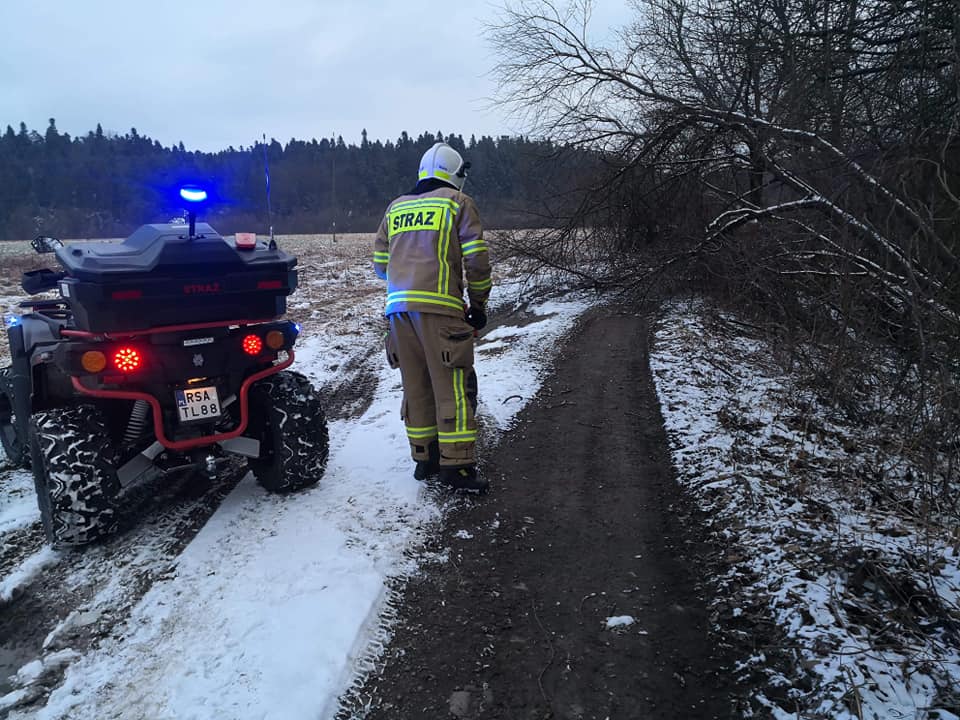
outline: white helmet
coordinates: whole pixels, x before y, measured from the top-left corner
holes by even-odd
[[[443,142],[437,142],[428,150],[423,155],[420,162],[418,179],[436,178],[452,184],[458,189],[462,189],[466,176],[463,159],[459,153],[449,145]]]

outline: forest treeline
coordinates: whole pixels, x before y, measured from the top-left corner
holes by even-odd
[[[169,148],[133,129],[122,135],[104,132],[100,125],[85,135],[74,137],[59,131],[53,118],[43,134],[20,123],[18,131],[9,125],[0,137],[0,239],[27,239],[41,233],[65,237],[121,237],[144,222],[164,222],[183,211],[174,192],[179,182],[194,181],[209,185],[215,198],[204,216],[222,233],[244,230],[264,232],[269,229],[265,169],[269,167],[272,224],[283,233],[374,232],[388,201],[414,185],[421,154],[438,139],[445,139],[472,163],[465,190],[477,200],[487,227],[521,227],[541,224],[549,213],[544,198],[562,199],[574,191],[591,154],[521,137],[481,137],[425,132],[414,138],[404,131],[396,141],[369,140],[364,129],[360,146],[343,142],[343,137],[268,143],[216,152],[187,151],[182,143]]]

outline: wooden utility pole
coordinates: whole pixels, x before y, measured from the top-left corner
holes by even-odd
[[[337,243],[336,234],[336,216],[337,212],[336,193],[336,176],[335,172],[336,164],[336,155],[337,147],[335,138],[337,134],[333,133],[332,138],[331,167],[332,204],[332,215],[333,243]]]

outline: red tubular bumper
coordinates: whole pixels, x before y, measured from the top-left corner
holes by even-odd
[[[294,360],[294,353],[292,349],[287,350],[288,356],[285,361],[251,375],[244,380],[239,391],[240,413],[240,423],[237,428],[229,432],[177,441],[167,438],[164,430],[162,413],[160,404],[156,397],[146,393],[135,391],[94,389],[84,386],[78,376],[72,376],[73,386],[78,392],[95,397],[110,399],[143,400],[151,404],[156,438],[163,446],[174,451],[183,451],[238,437],[246,431],[249,419],[248,391],[251,385],[261,379],[276,373],[290,366]]]

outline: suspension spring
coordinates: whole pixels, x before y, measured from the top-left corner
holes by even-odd
[[[140,439],[146,426],[150,411],[150,404],[144,400],[136,400],[133,407],[127,426],[124,437],[124,442],[128,444],[132,444]]]

